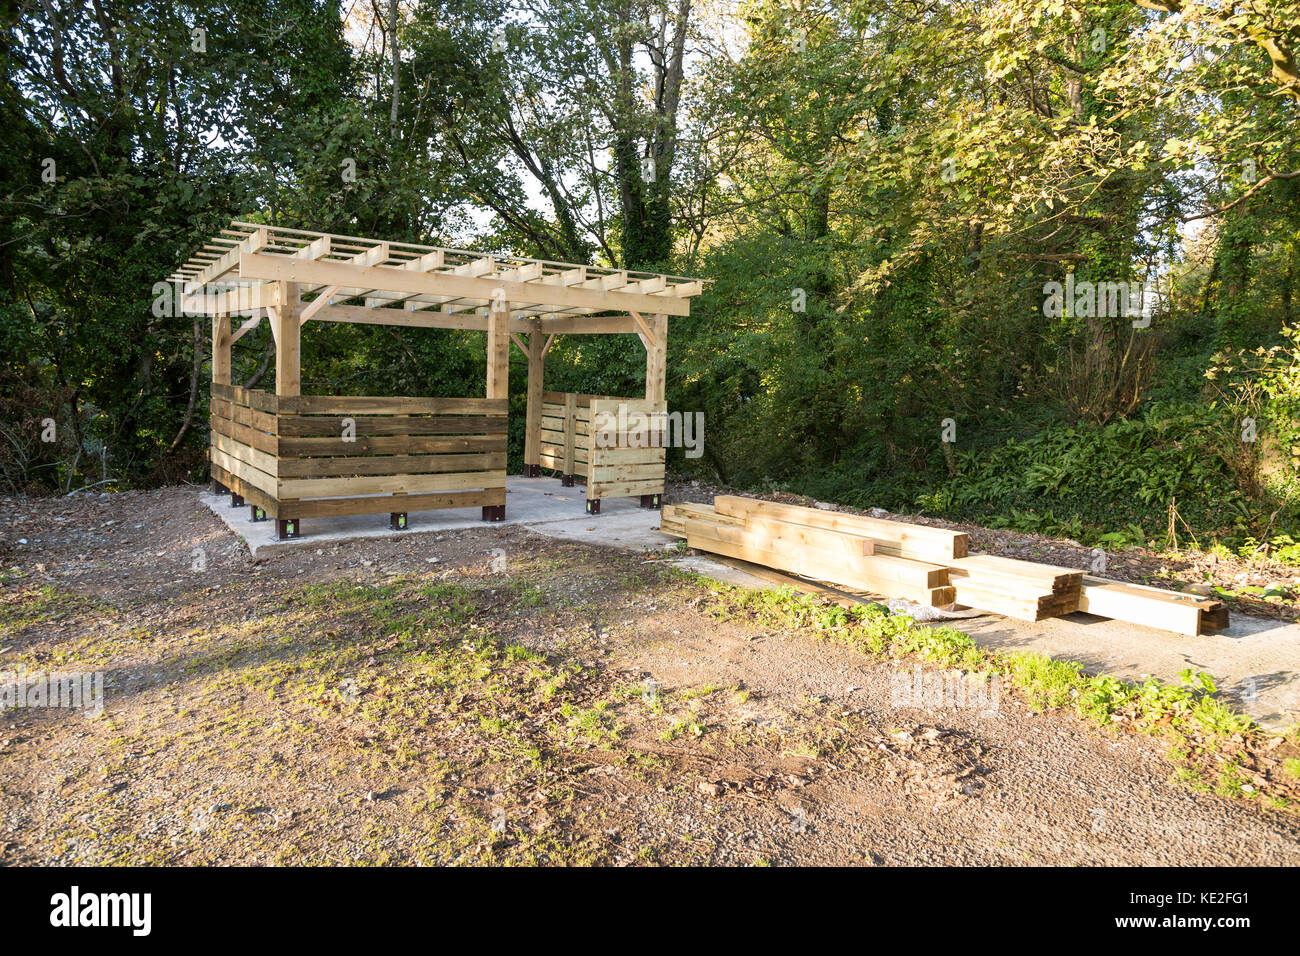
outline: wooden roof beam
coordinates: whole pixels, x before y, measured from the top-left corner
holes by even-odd
[[[186,295],[195,293],[205,284],[220,278],[238,267],[241,255],[245,253],[256,253],[265,248],[268,242],[268,234],[266,228],[259,228],[229,249],[225,254],[201,271],[198,276],[186,282],[184,289]]]
[[[703,280],[690,280],[685,282],[675,283],[661,291],[650,293],[655,295],[682,298],[688,298],[701,294],[703,290]]]
[[[587,266],[580,266],[575,268],[545,275],[540,279],[541,284],[566,286],[579,285],[585,282],[587,277]]]
[[[510,281],[531,282],[540,278],[543,274],[543,268],[541,262],[536,262],[505,270],[501,273],[501,277]]]
[[[304,261],[266,253],[241,253],[239,266],[241,278],[298,282],[310,285],[338,285],[343,288],[367,288],[397,293],[412,293],[455,298],[492,301],[496,289],[500,288],[508,302],[531,303],[543,298],[545,306],[586,308],[625,312],[632,309],[654,314],[689,315],[689,300],[576,286],[564,287],[516,282],[492,276],[471,276],[442,272],[420,273],[389,266],[363,266],[331,260]]]
[[[495,257],[485,257],[458,265],[449,270],[450,274],[458,276],[479,277],[495,272],[497,268]]]
[[[378,265],[387,261],[392,256],[388,242],[381,242],[373,247],[351,257],[348,261],[364,266]],[[327,242],[329,237],[324,237]]]
[[[667,280],[662,276],[654,276],[631,284],[640,294],[652,294],[660,292],[666,288]]]
[[[322,236],[303,247],[293,254],[295,258],[313,260],[329,256],[331,249],[331,241],[329,236]]]
[[[582,288],[590,288],[608,291],[620,289],[628,285],[628,275],[626,271],[599,276],[589,279],[582,283]]]
[[[183,309],[190,314],[214,314],[219,312],[242,313],[277,305],[274,286],[270,283],[261,282],[250,285],[239,286],[223,292],[187,295],[183,297]]]
[[[438,270],[444,268],[445,258],[443,250],[437,249],[431,252],[419,255],[403,263],[401,267],[410,271],[425,272]],[[371,308],[378,307],[388,303],[408,301],[414,294],[404,294],[390,298],[366,298],[366,307]]]

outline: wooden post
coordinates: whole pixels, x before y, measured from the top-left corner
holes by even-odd
[[[573,486],[576,460],[576,439],[577,425],[576,412],[577,406],[575,393],[565,393],[564,430],[564,457],[562,477],[562,485],[567,486]]]
[[[215,384],[232,385],[231,372],[231,359],[232,351],[231,338],[232,332],[231,319],[228,312],[219,312],[213,316],[212,343],[212,382]]]
[[[298,290],[297,282],[279,282],[278,287],[278,306],[274,313],[276,348],[276,395],[283,397],[296,397],[300,395],[301,385],[301,353]]]
[[[276,346],[276,397],[299,397],[301,392],[301,353],[298,284],[293,282],[277,282],[277,306],[270,314]],[[298,499],[282,499],[277,497],[277,535],[279,539],[297,538],[301,535],[300,519],[292,513]]]
[[[540,330],[529,333],[528,340],[528,362],[526,428],[524,458],[524,476],[529,477],[540,477],[540,439],[543,397],[544,363],[544,344],[545,336]]]
[[[487,325],[486,372],[486,398],[491,399],[509,399],[509,358],[510,346],[509,323],[509,304],[501,294],[502,290],[496,288],[490,300]],[[501,492],[499,504],[482,506],[482,516],[484,521],[502,521],[505,517],[505,488]]]
[[[654,342],[646,341],[646,373],[645,394],[647,401],[658,402],[666,402],[666,373],[667,315],[661,313],[653,316],[651,326],[654,337]]]
[[[486,398],[509,398],[508,370],[509,366],[509,303],[494,297],[489,308],[487,334],[487,359]]]

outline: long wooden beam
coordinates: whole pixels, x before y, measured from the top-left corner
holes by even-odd
[[[488,315],[468,312],[454,312],[431,309],[415,311],[405,309],[377,308],[341,305],[324,305],[311,316],[320,321],[425,328],[486,331],[488,324]],[[515,320],[511,325],[511,331],[524,331],[528,328],[523,320]]]
[[[561,286],[504,279],[499,276],[474,277],[453,275],[446,272],[413,272],[399,267],[371,266],[324,260],[299,260],[288,257],[240,250],[239,275],[245,279],[288,281],[324,286],[337,285],[346,288],[363,288],[396,292],[408,292],[494,301],[498,290],[511,302],[536,302],[540,297],[551,305],[627,311],[634,310],[683,316],[689,315],[690,299],[586,288],[582,286]]]
[[[186,294],[183,298],[183,308],[187,314],[209,314],[228,313],[232,314],[264,309],[277,303],[276,295],[273,283],[260,283],[255,285],[240,287],[223,292],[203,294]]]
[[[590,334],[634,333],[638,330],[630,316],[559,316],[553,319],[541,319],[539,329],[547,333]]]

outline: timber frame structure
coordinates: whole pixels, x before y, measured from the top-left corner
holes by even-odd
[[[565,486],[585,477],[588,513],[597,514],[602,497],[639,496],[643,507],[659,508],[664,482],[662,435],[624,434],[625,423],[666,412],[665,392],[668,316],[688,316],[691,298],[703,291],[701,280],[346,236],[234,221],[171,276],[183,312],[212,316],[212,365],[209,468],[215,490],[230,493],[232,506],[249,505],[253,521],[274,518],[280,538],[298,537],[303,518],[388,513],[393,530],[405,529],[408,511],[481,506],[484,521],[505,519],[509,351],[512,341],[528,358],[524,476],[540,478],[543,467],[559,472]],[[479,397],[302,396],[301,329],[310,321],[486,331],[486,395]],[[544,364],[556,335],[637,334],[646,349],[645,396],[633,398],[544,391]],[[231,345],[266,318],[275,341],[275,392],[238,387],[231,383]]]

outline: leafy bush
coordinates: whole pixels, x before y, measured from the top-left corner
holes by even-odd
[[[1171,522],[1180,545],[1193,541],[1207,547],[1216,539],[1238,548],[1253,549],[1266,538],[1276,560],[1300,561],[1300,547],[1284,530],[1300,527],[1300,497],[1293,487],[1275,484],[1265,493],[1248,494],[1232,456],[1240,443],[1235,413],[1222,406],[1178,402],[1153,404],[1139,416],[1099,426],[1076,424],[1044,427],[1036,433],[989,447],[956,452],[954,474],[935,480],[923,474],[895,475],[851,486],[847,475],[829,471],[814,479],[789,483],[794,490],[860,507],[881,507],[898,511],[920,510],[955,520],[967,520],[1001,528],[1066,537],[1111,548],[1169,545]]]

